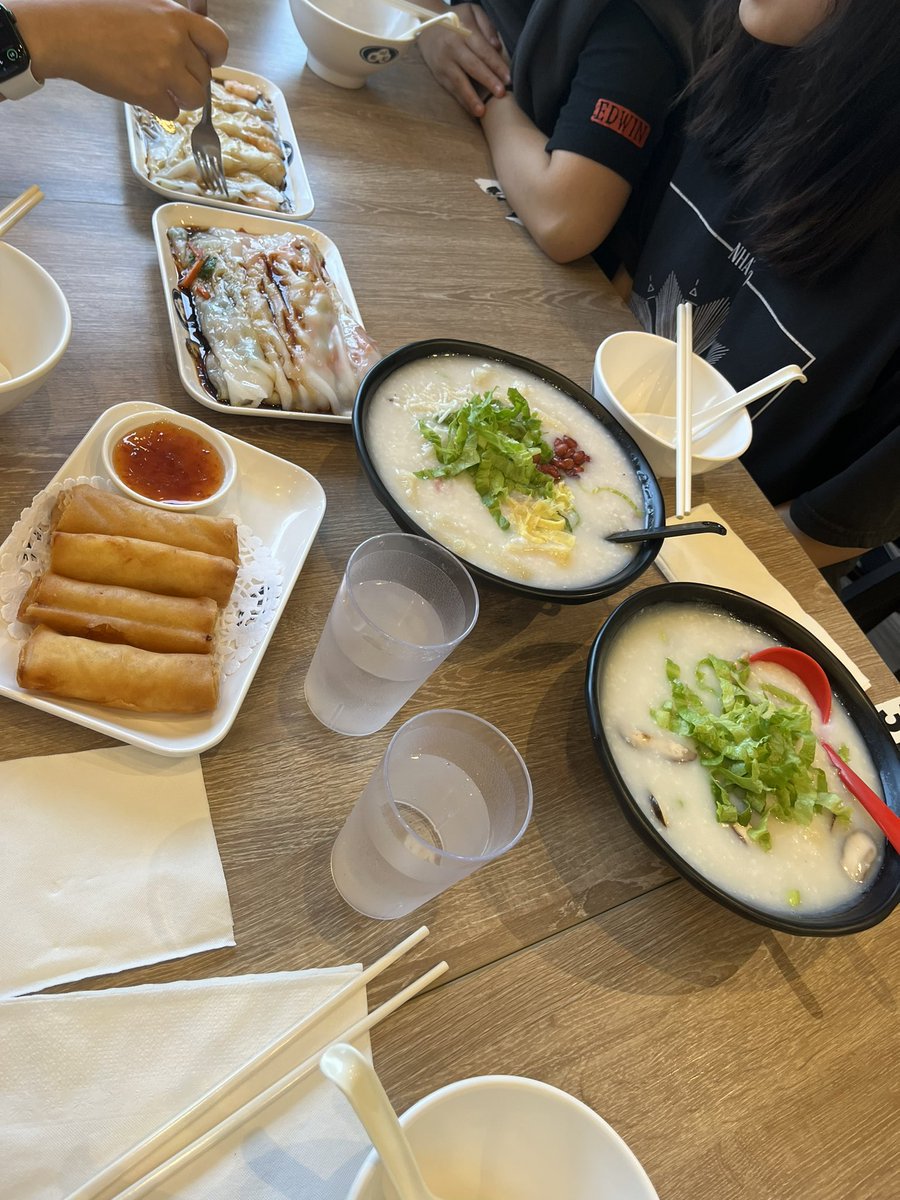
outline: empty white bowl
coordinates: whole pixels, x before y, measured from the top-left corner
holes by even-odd
[[[411,45],[420,22],[415,15],[391,7],[381,0],[295,0],[289,0],[295,24],[308,52],[307,62],[311,70],[326,81],[344,88],[358,88],[363,86],[368,76],[393,62]]]
[[[102,460],[109,477],[121,491],[132,499],[154,507],[180,512],[193,511],[210,506],[222,498],[233,484],[236,473],[236,460],[234,452],[226,437],[200,420],[171,410],[152,409],[127,416],[112,426],[107,433],[102,443]],[[120,477],[114,462],[114,447],[124,438],[141,428],[164,423],[187,430],[201,438],[218,454],[223,466],[223,477],[220,485],[208,495],[201,498],[183,500],[155,499],[131,487]]]
[[[658,477],[675,477],[675,452],[672,443],[644,426],[635,414],[660,413],[675,417],[676,344],[672,340],[642,331],[624,331],[611,335],[600,344],[595,357],[592,391],[597,400],[615,416],[641,448]],[[706,434],[695,440],[692,449],[692,474],[696,476],[739,458],[747,449],[752,439],[752,421],[744,408],[719,423]],[[693,406],[695,423],[709,406],[735,394],[736,390],[707,360],[693,354]]]
[[[69,342],[71,331],[71,315],[65,296],[57,283],[47,271],[27,255],[5,242],[0,242],[0,414],[13,409],[42,385],[62,356]]]
[[[563,1091],[539,1081],[522,1077],[495,1075],[470,1078],[441,1088],[416,1103],[400,1118],[428,1186],[438,1196],[474,1200],[659,1200],[644,1170],[624,1141],[592,1109]],[[394,1200],[393,1188],[386,1186],[379,1156],[374,1151],[366,1158],[346,1200]]]

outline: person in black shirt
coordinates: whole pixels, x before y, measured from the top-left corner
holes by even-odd
[[[472,33],[466,39],[446,26],[435,26],[420,35],[419,49],[435,76],[483,125],[498,178],[512,207],[541,249],[557,262],[568,262],[592,252],[610,276],[623,261],[632,269],[636,255],[630,231],[643,217],[646,205],[661,189],[654,186],[661,150],[669,138],[671,102],[686,82],[692,60],[694,21],[704,0],[490,0],[482,5],[457,5],[457,13]],[[429,0],[429,6],[439,12],[442,0]],[[508,66],[502,48],[513,55]]]
[[[686,146],[645,239],[633,281],[632,308],[646,329],[674,338],[675,309],[682,299],[694,302],[694,346],[739,389],[790,361],[800,365],[808,378],[752,405],[753,441],[741,460],[819,566],[842,561],[900,536],[900,313],[893,274],[900,262],[900,26],[893,0],[740,0],[738,21],[735,0],[713,0],[708,27],[710,52],[692,84]]]

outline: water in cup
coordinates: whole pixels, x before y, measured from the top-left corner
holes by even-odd
[[[376,806],[360,804],[355,808],[336,841],[332,856],[332,872],[335,884],[346,900],[361,912],[379,916],[406,913],[435,894],[435,852],[475,859],[484,854],[490,841],[491,823],[485,797],[472,779],[460,766],[434,754],[414,753],[391,760],[391,790],[396,809],[409,831],[390,826]]]
[[[422,678],[421,658],[399,654],[396,645],[375,636],[369,636],[346,590],[342,586],[304,682],[307,702],[323,723],[348,735],[363,735],[380,727],[401,707],[417,688]],[[444,628],[440,616],[429,602],[407,586],[387,580],[366,580],[358,585],[354,598],[361,615],[394,640],[421,646],[440,645],[444,640]]]
[[[332,852],[332,875],[337,888],[347,902],[365,914],[382,920],[403,916],[508,852],[523,837],[532,809],[532,784],[524,760],[505,734],[478,716],[457,710],[445,709],[420,713],[406,721],[394,735],[336,839]]]

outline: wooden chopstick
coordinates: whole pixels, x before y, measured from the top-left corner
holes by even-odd
[[[676,312],[676,423],[675,451],[676,457],[676,517],[684,517],[691,512],[691,476],[692,472],[693,408],[692,366],[693,352],[692,319],[693,306],[689,303],[678,304]]]
[[[69,1194],[65,1200],[109,1200],[113,1197],[138,1197],[192,1157],[231,1132],[316,1068],[321,1054],[333,1041],[352,1041],[369,1030],[449,969],[445,962],[440,963],[342,1033],[330,1039],[300,1065],[185,1146],[168,1153],[163,1148],[190,1124],[289,1045],[337,1009],[346,999],[388,968],[428,935],[428,927],[422,926],[345,985],[328,1000],[178,1114],[105,1167],[90,1180]],[[159,1153],[166,1155],[160,1162]]]
[[[44,194],[37,185],[32,185],[0,210],[0,236],[4,235],[32,208],[44,198]]]

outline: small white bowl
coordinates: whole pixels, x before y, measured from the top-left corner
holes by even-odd
[[[420,22],[416,16],[392,7],[381,0],[315,0],[289,0],[294,22],[308,52],[307,62],[312,71],[326,81],[344,88],[361,88],[368,76],[397,60],[411,45]]]
[[[410,1141],[428,1187],[440,1196],[487,1200],[504,1197],[531,1200],[658,1200],[657,1194],[636,1157],[614,1130],[588,1106],[553,1086],[525,1077],[496,1075],[466,1079],[437,1090],[411,1107],[400,1119]],[[349,1192],[346,1200],[388,1200],[395,1192],[383,1184],[383,1172],[377,1152],[370,1152]]]
[[[0,415],[16,407],[43,384],[64,353],[71,335],[71,314],[63,292],[49,273],[35,261],[11,245],[0,241],[0,363],[4,369],[0,370]]]
[[[675,416],[676,345],[675,341],[642,331],[623,331],[606,338],[596,352],[592,389],[594,396],[624,427],[641,448],[658,477],[670,478],[675,476],[675,452],[672,443],[646,428],[636,417],[635,413],[650,412]],[[749,446],[752,438],[752,424],[747,410],[743,409],[724,420],[695,442],[692,448],[692,475],[696,476],[739,458]],[[736,389],[706,360],[693,354],[693,405],[695,423],[705,409],[717,402],[735,394]]]
[[[109,477],[122,492],[131,498],[149,506],[178,512],[194,511],[212,505],[226,494],[234,482],[236,471],[236,457],[227,438],[203,422],[193,417],[170,410],[153,409],[129,415],[112,426],[104,437],[102,448],[102,459]],[[113,448],[125,436],[145,426],[164,422],[193,431],[208,442],[221,458],[224,466],[223,480],[219,488],[208,497],[199,500],[173,501],[152,499],[133,489],[120,478],[113,465]]]

